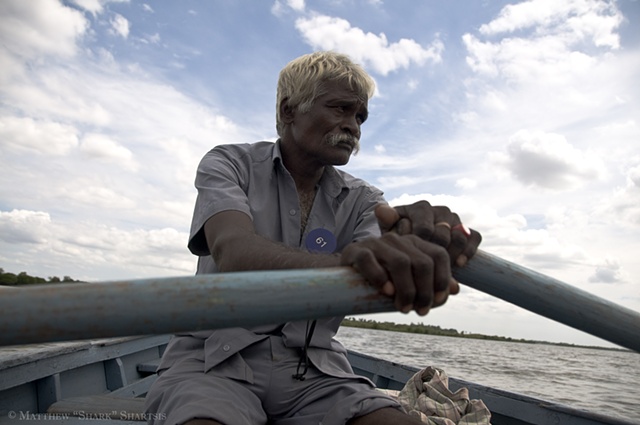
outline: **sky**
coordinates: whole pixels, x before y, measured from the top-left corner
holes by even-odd
[[[483,233],[481,249],[640,312],[640,261],[637,254],[640,229],[640,4],[638,0],[437,1],[433,0],[219,1],[1,0],[0,7],[0,265],[7,272],[98,281],[194,274],[196,261],[186,247],[196,193],[193,183],[198,162],[207,151],[218,144],[275,141],[275,90],[279,70],[292,59],[317,50],[334,50],[349,55],[369,72],[378,85],[362,130],[361,150],[343,169],[379,187],[393,206],[423,199],[458,212],[465,223]],[[464,286],[460,294],[425,317],[390,312],[365,318],[402,323],[420,322],[461,331],[530,339],[606,346],[610,344]]]

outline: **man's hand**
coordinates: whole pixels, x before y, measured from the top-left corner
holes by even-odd
[[[400,235],[415,235],[426,241],[432,242],[445,248],[449,255],[452,265],[463,266],[475,254],[482,239],[480,233],[463,225],[458,215],[445,206],[431,206],[427,201],[420,201],[411,205],[392,207],[386,204],[381,204],[377,206],[375,211],[382,233],[394,232]]]
[[[426,315],[432,307],[436,307],[445,303],[450,293],[454,294],[459,291],[458,283],[452,278],[449,256],[445,248],[424,240],[414,235],[401,236],[394,232],[388,232],[377,238],[371,238],[347,245],[341,255],[341,265],[353,267],[359,273],[373,286],[379,289],[381,293],[394,298],[396,309],[406,313],[413,309],[420,315]]]

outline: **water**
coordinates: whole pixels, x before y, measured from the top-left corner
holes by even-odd
[[[629,352],[496,341],[446,337],[344,327],[340,327],[337,338],[347,348],[392,361],[419,367],[434,366],[445,370],[449,376],[564,404],[596,412],[640,422],[640,354]]]

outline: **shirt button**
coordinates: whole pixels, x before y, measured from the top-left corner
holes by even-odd
[[[289,212],[290,215],[292,216],[296,215],[296,211],[297,212],[295,209],[291,209]]]
[[[228,352],[230,350],[230,346],[228,345],[224,345],[223,350],[223,351]]]

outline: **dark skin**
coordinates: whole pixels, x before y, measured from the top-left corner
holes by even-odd
[[[472,230],[468,237],[462,230],[450,230],[460,223],[460,218],[445,207],[434,207],[424,201],[415,204],[392,208],[387,205],[379,205],[375,211],[383,235],[348,244],[340,254],[331,255],[310,253],[280,244],[257,235],[251,219],[243,213],[236,211],[226,211],[215,215],[206,222],[204,229],[210,250],[220,271],[265,270],[347,266],[353,268],[382,293],[393,298],[397,309],[405,313],[414,310],[421,315],[427,314],[430,309],[444,304],[450,294],[456,294],[460,289],[451,272],[452,265],[462,266],[474,255],[481,240],[480,234]],[[293,177],[300,197],[304,194],[312,194],[326,167],[347,164],[361,134],[361,127],[368,115],[367,102],[359,98],[346,84],[328,81],[326,94],[317,98],[309,112],[302,113],[288,104],[288,98],[279,104],[281,120],[285,123],[281,136],[281,149],[284,165]],[[400,424],[412,424],[420,422],[392,408],[386,408],[349,421],[351,425]],[[192,425],[216,424],[218,422],[198,419],[188,422]],[[343,137],[336,143],[328,142],[331,136]]]

